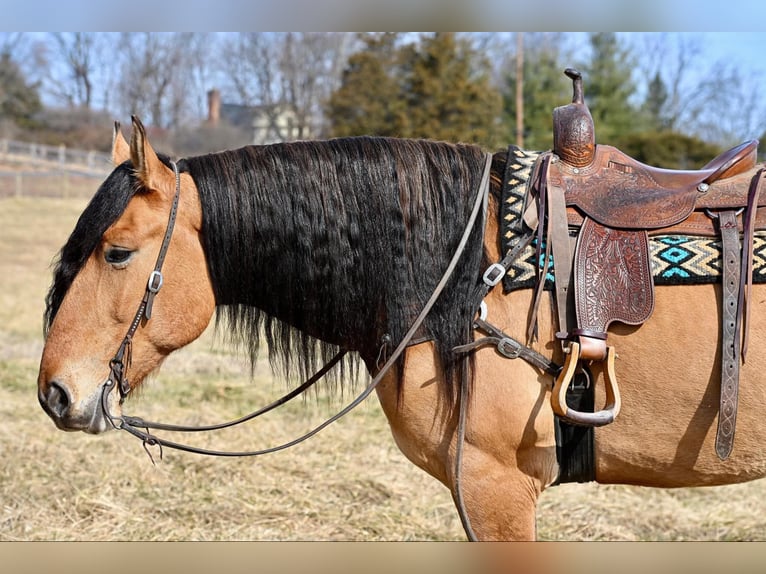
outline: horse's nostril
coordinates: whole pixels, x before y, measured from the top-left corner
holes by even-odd
[[[49,388],[44,400],[44,406],[51,416],[61,420],[67,413],[71,405],[71,399],[69,394],[65,387],[56,381],[51,381]]]

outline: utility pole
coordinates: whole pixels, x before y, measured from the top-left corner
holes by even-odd
[[[524,80],[523,75],[524,62],[523,32],[516,32],[517,47],[516,52],[516,90],[515,94],[516,106],[516,145],[523,149],[524,145],[524,118],[523,95],[523,84]]]

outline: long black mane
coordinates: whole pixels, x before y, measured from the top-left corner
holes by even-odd
[[[478,147],[417,140],[361,137],[249,147],[185,160],[178,165],[190,173],[199,190],[203,211],[204,246],[219,312],[235,339],[246,346],[254,360],[264,336],[272,363],[305,376],[319,358],[325,359],[340,347],[358,351],[370,367],[398,343],[431,294],[456,249],[479,185],[486,156]],[[471,295],[476,286],[482,254],[483,228],[478,224],[456,272],[425,323],[422,336],[433,339],[451,379],[455,371],[451,348],[468,340],[474,303]]]
[[[478,188],[486,156],[478,147],[429,141],[361,137],[257,146],[180,160],[178,167],[193,176],[203,208],[203,244],[218,308],[219,327],[223,322],[233,341],[243,345],[254,362],[264,337],[272,366],[303,377],[340,348],[357,351],[371,369],[397,345],[431,294],[456,249]],[[46,299],[45,326],[48,330],[70,285],[110,225],[117,220],[140,187],[128,162],[118,166],[99,188],[60,253],[54,271],[54,280]],[[434,340],[450,381],[461,371],[450,349],[469,340],[475,301],[472,296],[481,272],[483,225],[476,225],[458,268],[417,336]]]

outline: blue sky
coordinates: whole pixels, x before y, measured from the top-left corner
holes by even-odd
[[[716,33],[700,33],[705,39],[709,52],[717,58],[732,59],[744,70],[758,71],[766,79],[766,32],[738,32]]]
[[[203,0],[133,0],[125,5],[95,0],[0,0],[3,16],[0,26],[4,31],[304,31],[392,30],[533,31],[537,30],[624,31],[702,31],[706,30],[755,32],[764,29],[765,0],[739,0],[727,4],[714,0],[642,0],[638,2],[621,2],[617,0],[547,0],[543,2],[512,0]]]

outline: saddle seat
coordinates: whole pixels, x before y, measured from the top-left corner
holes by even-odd
[[[758,140],[750,140],[722,153],[699,170],[673,170],[651,167],[632,158],[618,149],[607,145],[596,145],[593,160],[589,165],[581,167],[573,166],[564,161],[555,162],[550,176],[554,184],[561,185],[565,191],[567,205],[577,208],[602,225],[615,228],[651,230],[665,228],[683,221],[697,208],[717,209],[735,204],[739,207],[745,204],[747,186],[740,185],[738,180],[734,185],[713,187],[713,185],[750,172],[756,164]]]
[[[721,459],[727,458],[732,448],[737,408],[739,367],[747,347],[746,305],[752,280],[754,230],[766,228],[766,194],[760,193],[766,179],[766,168],[756,165],[758,140],[749,140],[723,153],[698,170],[671,170],[647,166],[610,145],[596,145],[592,116],[584,101],[581,74],[569,68],[565,73],[573,80],[574,93],[572,103],[556,108],[553,115],[554,139],[553,151],[543,154],[535,181],[529,191],[537,206],[529,202],[523,219],[531,229],[536,229],[538,250],[545,244],[545,256],[539,251],[537,261],[548,261],[551,254],[555,277],[554,296],[559,329],[557,333],[566,354],[565,364],[557,377],[551,397],[553,411],[563,420],[577,425],[598,426],[611,423],[620,411],[621,402],[615,374],[615,349],[606,345],[608,326],[615,321],[637,326],[649,319],[654,309],[654,290],[648,233],[688,233],[720,237],[722,278],[721,387],[719,422],[716,438],[716,452]],[[578,412],[566,403],[566,391],[583,365],[602,362],[607,405],[597,412]],[[538,294],[543,287],[545,274],[539,274]],[[574,229],[578,233],[574,245],[570,233]]]

